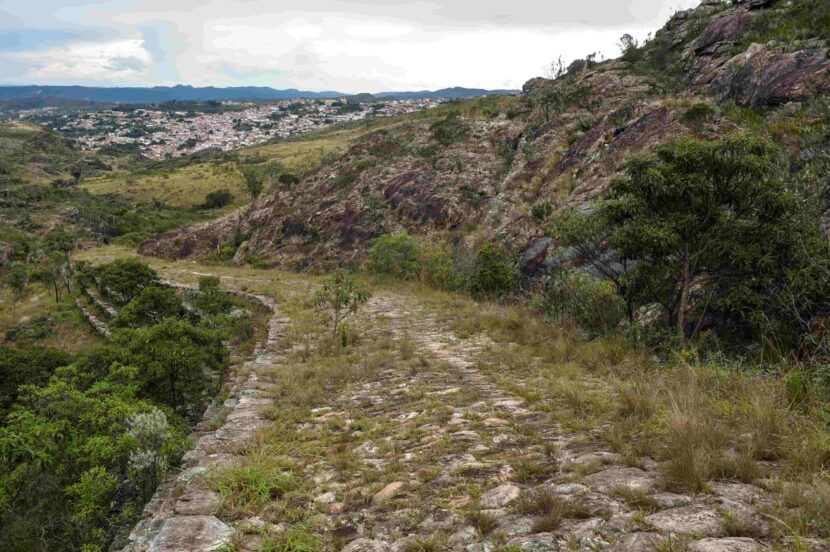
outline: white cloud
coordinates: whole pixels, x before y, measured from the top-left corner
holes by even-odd
[[[641,39],[661,25],[674,10],[696,6],[701,0],[582,0],[578,2],[525,0],[308,0],[289,4],[267,0],[136,0],[109,3],[102,0],[42,0],[48,3],[77,5],[49,11],[49,17],[62,16],[88,28],[105,30],[108,36],[133,37],[119,40],[70,44],[67,49],[33,50],[19,56],[34,67],[26,77],[62,82],[144,80],[146,84],[174,84],[162,78],[190,84],[228,86],[250,84],[350,92],[397,90],[459,86],[488,88],[517,87],[540,73],[553,60],[561,56],[566,63],[596,51],[606,58],[618,56],[617,40],[626,31]],[[8,0],[14,8],[31,0]],[[27,25],[38,18],[32,13]],[[22,6],[12,10],[22,15]]]
[[[147,74],[152,60],[151,56],[144,46],[143,40],[138,37],[102,42],[82,42],[70,43],[62,47],[54,47],[17,53],[10,56],[31,65],[26,77],[36,80],[73,79],[77,81],[84,80],[137,80]]]

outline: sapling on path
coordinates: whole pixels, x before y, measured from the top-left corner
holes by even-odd
[[[314,304],[330,316],[333,327],[332,337],[336,337],[339,324],[350,315],[356,313],[360,306],[366,303],[371,296],[371,292],[343,270],[337,270],[331,277],[324,280],[322,289],[314,294]]]

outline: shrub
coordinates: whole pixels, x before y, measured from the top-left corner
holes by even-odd
[[[233,201],[234,197],[229,189],[222,189],[206,194],[204,204],[203,202],[202,208],[207,209],[215,209],[224,207],[228,205]]]
[[[553,212],[554,208],[550,201],[545,200],[535,204],[532,206],[531,211],[532,216],[537,220],[541,222],[545,221]]]
[[[232,295],[222,291],[218,288],[220,280],[216,277],[210,276],[200,278],[199,283],[199,292],[194,299],[193,304],[196,309],[205,314],[211,316],[229,313],[233,307],[237,305],[237,301]]]
[[[367,269],[374,274],[399,279],[413,279],[418,277],[421,269],[421,244],[419,240],[405,232],[401,231],[383,235],[377,238],[369,254]]]
[[[605,332],[614,329],[624,317],[625,311],[622,301],[609,284],[578,270],[565,269],[553,273],[546,278],[542,302],[546,314],[556,321],[573,320],[588,330]]]
[[[715,108],[704,102],[697,102],[689,107],[680,117],[681,122],[688,126],[690,128],[697,131],[702,131],[704,126],[716,113]]]
[[[134,474],[129,468],[131,454],[139,451],[139,442],[129,434],[131,423],[137,414],[154,412],[153,405],[136,397],[138,369],[114,363],[107,368],[103,378],[88,386],[75,365],[60,369],[45,387],[26,386],[22,388],[19,406],[0,430],[0,529],[0,539],[6,551],[31,551],[33,541],[50,550],[105,549],[118,529],[133,522],[132,516],[140,510],[142,498],[136,494]],[[166,463],[182,453],[185,433],[180,420],[172,420],[152,442],[146,442],[152,452]],[[15,497],[13,503],[4,502],[9,497]]]
[[[156,284],[158,280],[157,273],[146,264],[136,259],[120,259],[99,268],[98,288],[105,297],[120,305],[125,305],[138,295],[144,288]]]
[[[221,373],[227,358],[227,351],[221,341],[221,334],[214,330],[194,326],[185,320],[167,319],[160,324],[143,328],[117,331],[110,339],[116,355],[123,363],[139,367],[140,390],[143,395],[178,410],[191,419],[196,419],[202,412],[205,400],[214,393],[216,384],[211,378],[211,374]]]
[[[296,175],[289,173],[284,173],[279,176],[278,181],[279,183],[284,185],[288,187],[292,187],[300,182],[300,179]]]
[[[487,242],[477,252],[474,265],[468,281],[468,288],[473,296],[481,298],[497,298],[509,294],[514,290],[516,279],[516,272],[509,260],[503,246],[494,242]]]
[[[112,327],[125,328],[135,328],[157,324],[168,318],[180,318],[186,315],[181,300],[174,289],[152,285],[142,289],[138,296],[131,300],[119,313],[112,323]]]
[[[464,284],[464,280],[463,276],[457,267],[456,261],[453,257],[445,244],[434,245],[428,244],[423,244],[421,255],[421,276],[423,281],[434,287],[448,291],[456,291],[462,288]]]
[[[431,129],[433,138],[440,144],[445,147],[463,139],[468,135],[470,130],[468,125],[463,122],[458,112],[452,112],[447,117],[442,120],[432,124]]]
[[[38,348],[22,349],[0,346],[0,421],[17,399],[19,387],[24,384],[35,385],[45,384],[58,366],[65,366],[71,363],[72,357],[66,353],[53,349]]]

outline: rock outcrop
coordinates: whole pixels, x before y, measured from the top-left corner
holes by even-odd
[[[305,176],[297,187],[273,189],[250,205],[213,222],[196,225],[151,238],[139,246],[142,253],[177,258],[232,254],[235,262],[250,260],[298,270],[360,265],[375,236],[401,229],[433,243],[472,248],[488,239],[499,240],[519,257],[517,267],[525,278],[534,281],[548,269],[545,222],[530,215],[535,205],[547,201],[555,210],[586,206],[602,195],[632,156],[647,153],[659,143],[692,135],[712,139],[747,126],[739,117],[714,116],[694,126],[684,121],[690,104],[705,102],[716,108],[718,102],[772,108],[806,100],[830,87],[830,60],[827,46],[819,39],[746,45],[763,37],[755,22],[790,5],[759,0],[705,1],[699,8],[677,12],[640,53],[640,60],[579,61],[558,79],[533,78],[523,86],[523,95],[508,107],[465,108],[459,117],[441,124],[455,126],[450,140],[438,137],[432,121],[418,119],[358,138],[340,159]],[[678,87],[687,87],[678,100]]]

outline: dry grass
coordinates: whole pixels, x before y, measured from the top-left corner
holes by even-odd
[[[26,295],[18,306],[13,309],[11,293],[4,289],[0,295],[0,340],[17,324],[31,321],[44,317],[51,317],[55,323],[49,336],[36,340],[32,344],[45,347],[52,347],[70,353],[77,353],[99,344],[101,340],[81,317],[77,311],[72,296],[64,296],[61,301],[56,303],[52,291],[38,283],[31,283],[27,288]]]
[[[156,170],[112,177],[91,178],[83,181],[81,185],[94,194],[105,194],[114,193],[128,197],[138,202],[151,202],[156,201],[178,207],[195,207],[201,205],[208,193],[226,188],[230,190],[234,197],[233,203],[221,210],[225,212],[247,203],[250,199],[243,176],[233,163],[216,164],[212,163],[200,163],[168,170]]]

